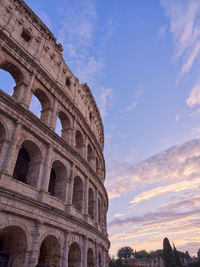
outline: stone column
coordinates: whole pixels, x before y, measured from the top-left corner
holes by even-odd
[[[52,147],[49,143],[46,148],[45,157],[43,164],[43,170],[41,170],[39,180],[39,190],[42,192],[48,192],[49,180],[50,179],[51,165],[50,167],[52,151]]]
[[[87,265],[87,252],[88,240],[86,236],[83,236],[83,253],[82,251],[83,256],[82,267],[86,267]]]
[[[84,147],[83,156],[87,162],[88,154],[88,148],[87,150],[88,144],[88,138],[85,134]]]
[[[62,254],[63,254],[62,261],[62,262],[61,266],[63,267],[67,267],[68,265],[68,257],[69,247],[68,242],[69,244],[68,239],[68,234],[66,231],[64,234],[64,242]]]
[[[5,157],[2,161],[2,171],[6,172],[7,173],[11,176],[13,175],[13,173],[15,166],[18,155],[18,153],[19,147],[18,149],[17,145],[21,137],[22,125],[21,126],[18,122],[17,125],[15,129],[14,133],[12,137],[12,141],[13,140],[7,148],[7,152]],[[15,149],[15,154],[14,152]]]
[[[34,226],[33,227],[31,232],[31,236],[30,240],[31,244],[30,246],[31,252],[29,258],[28,264],[27,266],[31,267],[35,267],[37,264],[39,256],[40,249],[39,245],[40,233],[41,224],[39,222],[35,222]]]
[[[50,118],[49,123],[48,122],[50,128],[54,131],[55,131],[57,119],[57,100],[58,99],[54,98],[53,109],[52,109]]]
[[[71,135],[71,139],[70,143],[73,148],[75,148],[76,144],[75,138],[76,132],[76,122],[75,118],[73,118],[72,123]]]
[[[70,175],[69,179],[68,192],[68,199],[67,203],[68,205],[72,205],[73,192],[73,188],[74,172],[74,163],[71,163]]]
[[[99,267],[99,263],[98,252],[98,245],[99,244],[95,243],[95,252],[96,258],[95,256],[96,262],[95,260],[96,264],[96,267]]]
[[[27,84],[26,88],[24,88],[23,93],[22,91],[23,95],[21,103],[24,107],[29,108],[32,97],[32,93],[31,91],[35,77],[35,73],[33,72],[30,76],[29,80]]]

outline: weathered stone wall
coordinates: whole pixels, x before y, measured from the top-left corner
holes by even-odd
[[[106,215],[108,207],[108,197],[104,186],[105,172],[105,164],[103,154],[104,137],[102,121],[94,99],[87,84],[80,84],[78,80],[69,69],[62,56],[62,46],[56,43],[55,37],[22,0],[0,0],[0,69],[10,72],[16,83],[12,97],[0,90],[0,247],[0,261],[8,261],[10,266],[36,266],[38,262],[51,266],[72,266],[76,267],[95,266],[107,266],[107,255],[109,247],[109,242],[107,236]],[[29,110],[31,101],[33,95],[37,97],[42,107],[41,115],[39,119]],[[57,117],[62,123],[62,137],[58,136],[55,132]]]

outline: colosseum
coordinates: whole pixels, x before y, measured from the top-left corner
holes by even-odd
[[[105,174],[105,165],[103,153],[104,141],[104,136],[102,120],[97,105],[87,84],[81,84],[71,71],[65,62],[62,55],[62,45],[56,42],[56,38],[45,25],[22,0],[0,0],[0,69],[9,73],[15,81],[12,96],[0,89],[0,237],[0,267],[37,267],[41,266],[50,267],[104,267],[108,266],[108,256],[109,242],[107,233],[106,216],[108,205],[108,197],[104,186]],[[38,118],[30,109],[30,104],[33,97],[37,98],[41,105],[41,114]],[[60,136],[55,131],[57,120],[59,120],[62,128]]]

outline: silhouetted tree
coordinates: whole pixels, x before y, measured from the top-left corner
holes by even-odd
[[[183,267],[182,263],[179,256],[178,252],[174,244],[173,245],[173,250],[174,258],[176,266],[177,267]]]
[[[176,266],[173,253],[172,248],[169,242],[168,238],[165,238],[163,242],[163,258],[165,267],[174,267]]]
[[[131,258],[131,257],[133,254],[133,249],[131,247],[125,246],[127,247],[123,247],[119,249],[117,255],[119,259],[127,259]]]

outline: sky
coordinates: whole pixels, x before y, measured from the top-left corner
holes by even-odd
[[[81,82],[87,82],[96,100],[103,119],[105,135],[105,144],[104,153],[106,161],[106,186],[109,196],[108,231],[111,244],[110,255],[115,255],[118,249],[124,246],[130,246],[135,250],[145,249],[148,251],[162,248],[163,239],[167,237],[174,242],[178,249],[195,254],[200,246],[200,0],[72,0],[59,0],[55,1],[41,0],[27,0],[25,1],[49,28],[64,47],[63,55],[68,66]],[[1,77],[7,74],[0,72]]]

